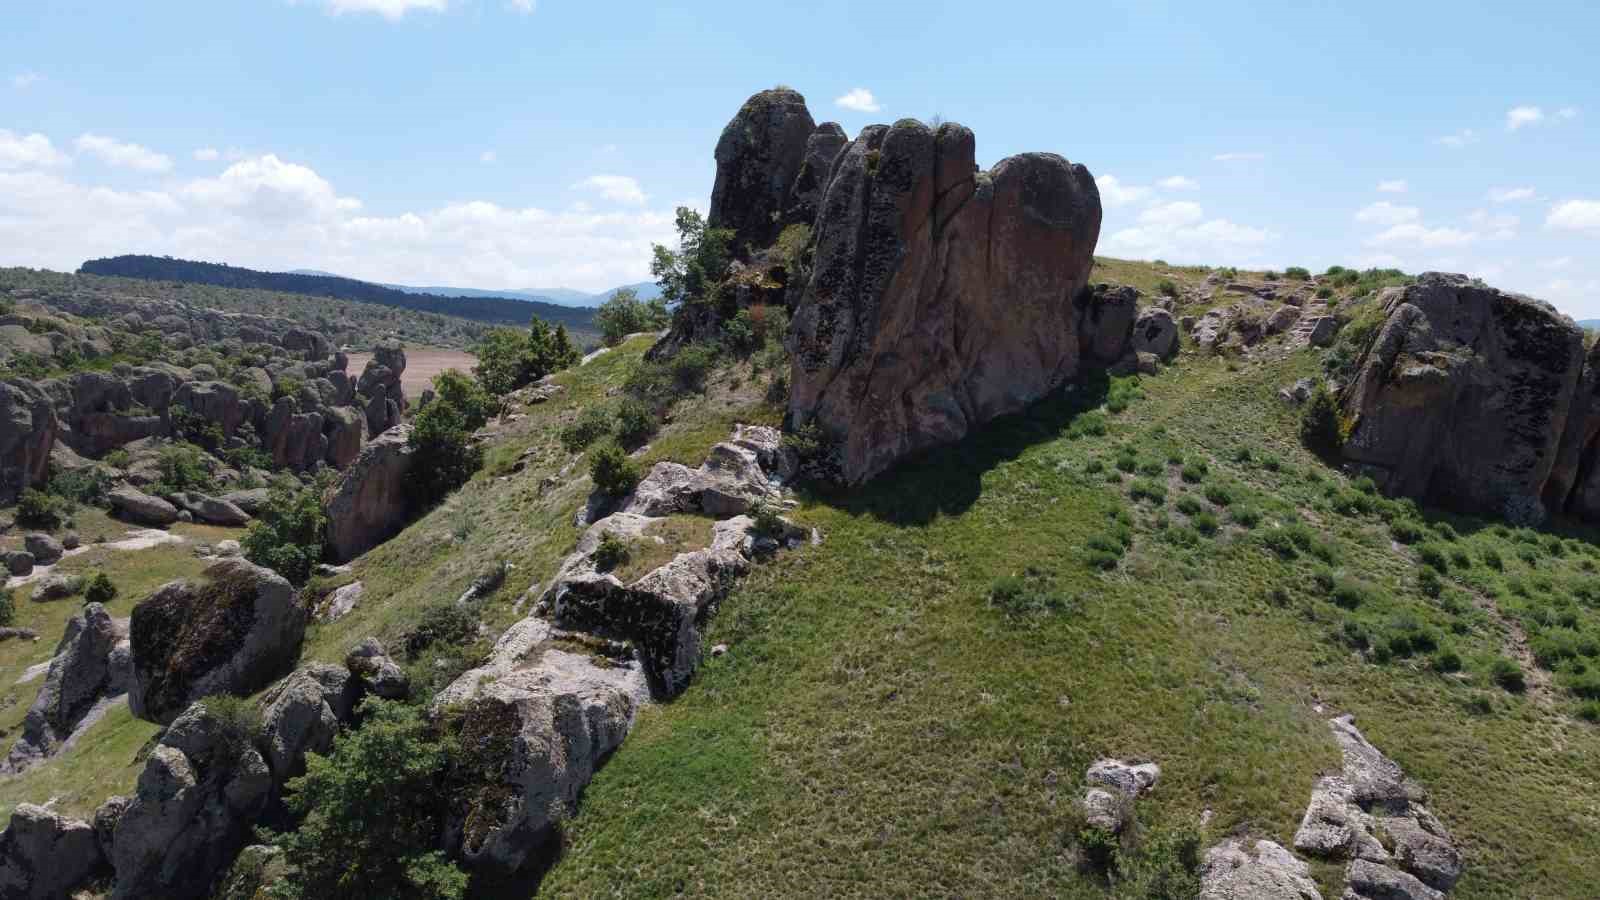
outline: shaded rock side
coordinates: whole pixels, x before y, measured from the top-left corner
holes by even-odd
[[[2,766],[4,771],[17,772],[53,754],[102,699],[126,691],[128,678],[126,654],[114,653],[127,636],[101,604],[91,603],[69,621],[60,645],[51,661],[38,694],[23,720],[22,731]]]
[[[1360,359],[1357,376],[1341,397],[1343,413],[1352,424],[1343,455],[1372,475],[1387,493],[1419,498],[1469,511],[1483,511],[1522,523],[1536,522],[1545,514],[1544,498],[1573,405],[1583,364],[1583,333],[1572,321],[1541,301],[1492,289],[1460,275],[1426,273],[1414,285],[1386,290],[1380,297],[1387,320]]]
[[[324,507],[328,514],[328,542],[335,561],[345,563],[398,533],[408,521],[410,510],[405,484],[415,456],[409,443],[412,426],[400,425],[381,434],[365,446],[324,497]]]
[[[865,481],[910,452],[961,438],[977,425],[1025,406],[1077,373],[1081,354],[1076,299],[1087,283],[1101,222],[1100,198],[1089,170],[1050,153],[1008,157],[986,173],[976,173],[974,134],[960,125],[944,124],[936,132],[911,119],[891,126],[870,126],[840,154],[818,215],[812,276],[800,296],[789,338],[793,355],[789,413],[792,426],[815,425],[833,449],[836,477],[849,484]]]
[[[8,504],[15,501],[25,489],[40,485],[46,480],[50,456],[60,425],[53,405],[48,396],[33,383],[17,379],[0,380],[0,504]]]
[[[68,819],[43,807],[25,803],[17,806],[6,829],[0,832],[0,896],[9,900],[61,900],[86,881],[104,862],[94,828],[89,823]]]
[[[808,142],[817,127],[801,94],[789,88],[776,88],[757,93],[748,99],[724,128],[715,150],[717,167],[707,222],[710,227],[734,231],[733,249],[736,256],[744,258],[773,244],[784,225],[784,209],[807,155]]]
[[[129,692],[130,709],[136,717],[160,723],[169,722],[197,699],[216,693],[252,694],[291,670],[299,656],[308,617],[288,582],[276,573],[238,559],[228,559],[208,567],[203,581],[169,582],[133,609],[130,631],[134,681]]]

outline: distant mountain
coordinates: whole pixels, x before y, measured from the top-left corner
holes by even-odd
[[[79,271],[86,274],[213,285],[222,287],[259,289],[375,304],[472,320],[491,324],[525,326],[534,315],[552,324],[562,324],[574,332],[593,333],[593,310],[489,293],[442,295],[405,291],[365,281],[308,272],[264,272],[221,264],[189,261],[165,257],[129,255],[86,261]]]
[[[409,294],[452,297],[479,297],[510,298],[570,307],[597,307],[615,291],[624,288],[633,288],[644,301],[660,296],[661,291],[656,283],[648,281],[618,286],[595,294],[568,288],[531,288],[498,290],[444,286],[416,286],[392,283],[367,282]],[[297,269],[282,274],[338,278],[344,277],[316,269]]]
[[[1600,319],[1587,319],[1585,320],[1578,320],[1577,323],[1580,327],[1587,329],[1600,329]]]
[[[515,293],[520,294],[543,296],[555,302],[577,306],[597,306],[619,289],[630,288],[636,291],[641,300],[651,300],[661,295],[661,288],[654,282],[646,281],[626,285],[622,285],[597,293],[588,293],[566,288],[533,288],[521,289]]]

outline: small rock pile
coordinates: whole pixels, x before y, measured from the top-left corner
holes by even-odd
[[[1090,786],[1084,795],[1083,804],[1087,825],[1118,835],[1131,823],[1134,802],[1154,787],[1160,776],[1160,767],[1154,763],[1135,763],[1109,758],[1096,761],[1086,769],[1085,780]]]

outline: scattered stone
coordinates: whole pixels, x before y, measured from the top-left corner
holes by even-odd
[[[29,575],[33,570],[35,561],[33,555],[26,551],[7,551],[4,556],[7,571],[13,576],[21,577]]]
[[[172,500],[183,510],[188,512],[196,519],[205,523],[224,526],[239,527],[249,524],[251,516],[239,507],[229,501],[195,492],[179,492],[172,495]]]
[[[1312,320],[1307,339],[1310,344],[1315,347],[1326,347],[1332,344],[1339,329],[1339,320],[1333,316],[1320,316]]]
[[[0,642],[14,639],[37,640],[39,636],[35,630],[27,628],[6,626],[8,627],[0,627]]]
[[[1299,320],[1302,314],[1300,309],[1294,305],[1284,305],[1275,310],[1268,318],[1265,325],[1266,334],[1274,335],[1286,332],[1292,328]]]
[[[326,622],[335,622],[352,612],[358,605],[364,593],[364,582],[355,581],[335,589],[324,601],[317,614],[318,620]]]
[[[1160,776],[1160,768],[1153,763],[1136,764],[1114,759],[1102,759],[1092,763],[1086,771],[1085,779],[1089,786],[1083,800],[1083,807],[1088,825],[1115,834],[1119,833],[1131,822],[1134,801],[1154,787]]]
[[[345,661],[346,666],[353,675],[357,677],[365,688],[374,694],[385,699],[397,700],[406,697],[410,691],[409,681],[404,671],[386,652],[383,646],[376,638],[368,637],[351,650]]]
[[[217,543],[214,548],[214,554],[219,557],[224,558],[232,558],[240,556],[242,552],[242,548],[239,541],[233,540],[224,540]]]
[[[1240,840],[1227,840],[1207,851],[1202,868],[1199,900],[1322,900],[1322,896],[1311,877],[1309,867],[1283,847],[1271,841],[1259,840],[1249,850]]]
[[[80,594],[84,590],[86,583],[84,577],[60,574],[53,574],[39,580],[35,585],[31,597],[34,602],[51,602]]]
[[[64,550],[69,551],[77,549],[81,546],[81,539],[78,533],[74,531],[67,531],[63,537],[61,542]]]
[[[1310,378],[1303,378],[1298,380],[1292,385],[1280,389],[1279,394],[1280,399],[1291,405],[1299,405],[1309,400],[1316,388],[1316,382]]]
[[[52,565],[61,559],[65,549],[61,543],[49,535],[41,533],[30,533],[24,536],[24,548],[34,556],[35,565]]]

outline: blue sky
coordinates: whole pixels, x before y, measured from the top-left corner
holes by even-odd
[[[1016,151],[1051,150],[1088,165],[1100,181],[1106,216],[1099,252],[1128,257],[1256,266],[1391,265],[1464,271],[1550,300],[1578,317],[1600,317],[1600,72],[1589,44],[1600,31],[1600,12],[1591,4],[1062,2],[753,4],[714,1],[683,5],[527,0],[238,0],[218,2],[54,0],[8,9],[0,57],[0,264],[70,269],[89,256],[148,251],[267,268],[311,267],[379,280],[489,288],[566,287],[594,290],[646,278],[650,242],[670,240],[674,205],[705,206],[714,172],[712,150],[721,127],[751,92],[781,82],[803,91],[817,120],[837,120],[852,134],[871,122],[938,115],[974,128],[984,166]]]

